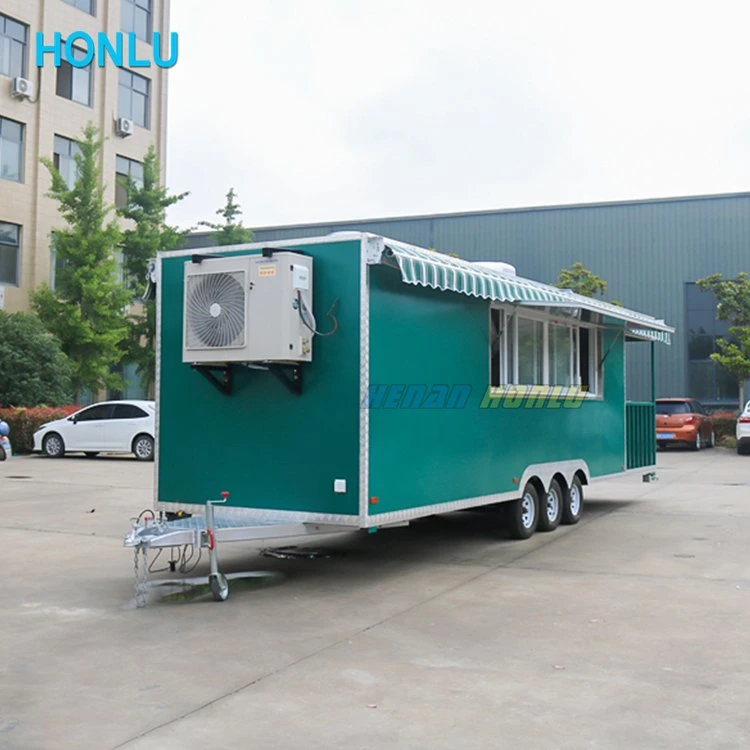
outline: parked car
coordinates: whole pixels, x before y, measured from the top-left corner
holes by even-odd
[[[52,458],[62,458],[66,453],[83,452],[89,457],[95,457],[99,452],[116,453],[133,453],[138,460],[149,461],[154,460],[155,405],[153,401],[134,400],[130,401],[111,401],[94,404],[78,411],[68,417],[44,424],[34,434],[34,451],[43,453]]]
[[[686,443],[695,450],[699,450],[704,447],[715,447],[715,438],[713,422],[710,416],[702,405],[694,399],[686,398],[666,398],[656,400],[656,439],[658,448],[664,448],[669,444]]]
[[[748,401],[745,406],[743,411],[739,414],[736,425],[736,433],[737,453],[743,455],[750,454],[750,401]]]

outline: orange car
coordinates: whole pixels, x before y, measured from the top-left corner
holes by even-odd
[[[664,448],[667,444],[682,443],[687,444],[695,450],[699,450],[704,447],[714,447],[715,441],[713,422],[710,416],[698,401],[688,398],[669,398],[656,400],[656,432],[657,448]]]

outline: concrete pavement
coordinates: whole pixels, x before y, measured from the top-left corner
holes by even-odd
[[[123,458],[49,460],[26,456],[0,464],[0,545],[5,581],[1,610],[0,748],[11,750],[243,748],[369,749],[374,748],[507,748],[537,750],[595,748],[742,748],[750,744],[750,654],[750,458],[719,450],[659,453],[660,482],[643,485],[636,476],[598,483],[586,488],[587,506],[582,523],[516,543],[497,531],[497,516],[487,512],[455,514],[372,535],[349,534],[304,541],[335,553],[330,559],[277,560],[257,555],[262,543],[227,545],[221,550],[224,570],[267,569],[284,574],[278,585],[234,590],[228,602],[166,603],[158,599],[141,611],[132,602],[132,553],[120,545],[130,517],[151,503],[151,466]]]

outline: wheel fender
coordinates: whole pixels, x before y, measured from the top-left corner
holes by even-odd
[[[537,477],[541,481],[545,492],[548,492],[553,478],[557,473],[563,476],[569,487],[576,473],[580,471],[585,476],[585,484],[590,483],[590,472],[586,461],[582,459],[574,459],[572,460],[534,464],[527,466],[522,475],[519,484],[519,489],[522,489],[533,477]]]

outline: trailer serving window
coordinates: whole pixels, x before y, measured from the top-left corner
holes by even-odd
[[[491,308],[491,340],[490,345],[491,369],[491,386],[496,387],[506,385],[543,386],[555,386],[580,389],[593,396],[600,395],[601,378],[599,372],[600,330],[593,326],[584,325],[575,320],[559,319],[548,314],[511,309]]]

